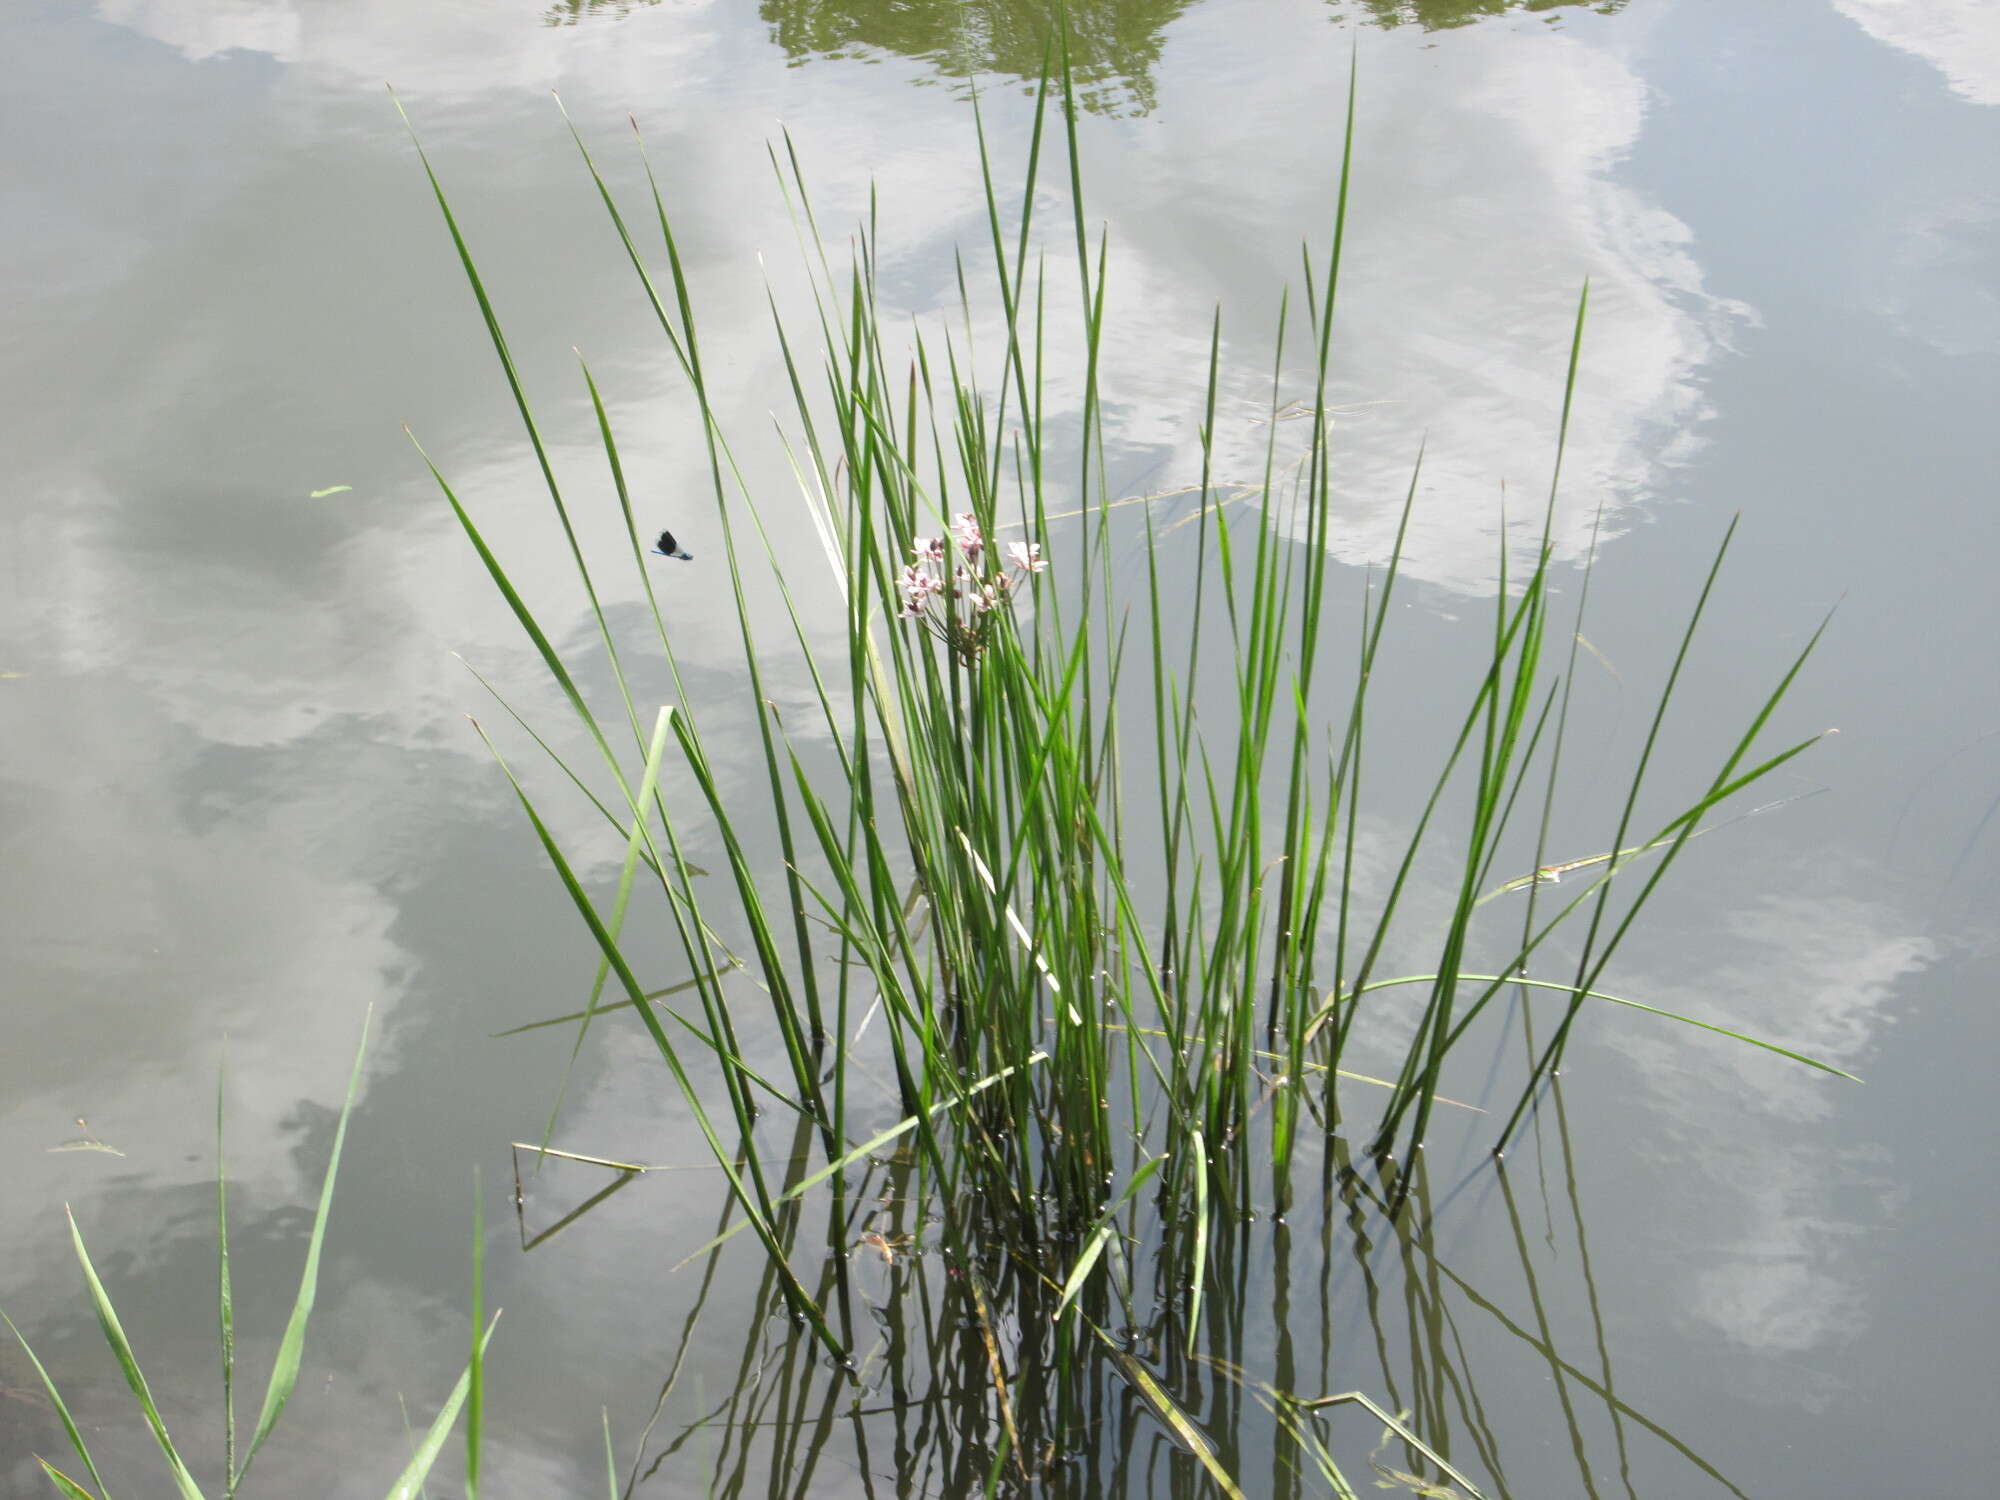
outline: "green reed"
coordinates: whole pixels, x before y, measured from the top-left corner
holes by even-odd
[[[1058,65],[1039,91],[1013,211],[974,105],[988,245],[958,262],[959,330],[905,326],[882,306],[873,211],[843,267],[828,258],[797,145],[786,135],[771,160],[800,232],[814,301],[803,320],[769,299],[791,398],[784,444],[798,492],[755,492],[716,414],[693,287],[657,177],[635,221],[570,130],[696,414],[744,676],[742,702],[695,709],[682,684],[673,622],[654,591],[610,412],[588,367],[583,372],[604,464],[651,614],[653,640],[680,696],[646,723],[601,581],[614,560],[590,558],[473,253],[431,162],[423,164],[516,404],[619,698],[615,710],[594,705],[444,474],[431,470],[589,742],[581,761],[535,738],[627,843],[610,902],[586,889],[525,781],[507,770],[537,836],[603,955],[577,1040],[613,980],[649,1034],[773,1266],[786,1305],[841,1359],[856,1343],[845,1286],[807,1287],[778,1226],[809,1186],[843,1200],[853,1171],[888,1138],[856,1139],[856,1093],[873,1067],[886,1067],[925,1199],[945,1207],[938,1238],[963,1256],[994,1234],[1036,1260],[1069,1305],[1100,1267],[1141,1182],[1197,1309],[1210,1267],[1212,1221],[1250,1207],[1252,1120],[1281,1210],[1302,1140],[1358,1130],[1378,1161],[1409,1153],[1426,1138],[1453,1050],[1498,997],[1556,991],[1562,1019],[1530,1059],[1498,1152],[1545,1085],[1585,1004],[1637,1006],[1598,987],[1632,923],[1707,814],[1806,748],[1754,748],[1806,653],[1781,673],[1741,734],[1657,828],[1637,820],[1659,777],[1653,753],[1728,541],[1693,603],[1605,859],[1504,941],[1479,920],[1537,815],[1534,868],[1543,869],[1581,619],[1556,617],[1550,533],[1583,343],[1589,292],[1580,299],[1539,542],[1525,559],[1498,549],[1491,614],[1450,739],[1397,753],[1435,767],[1385,894],[1363,894],[1356,874],[1370,716],[1422,455],[1413,467],[1394,551],[1360,592],[1330,562],[1339,512],[1328,411],[1355,128],[1351,93],[1329,244],[1305,259],[1302,305],[1281,308],[1261,482],[1245,488],[1216,481],[1222,322],[1209,335],[1190,592],[1168,581],[1185,562],[1153,506],[1121,500],[1107,483],[1102,375],[1110,244],[1088,229],[1072,81]],[[699,1015],[658,1005],[622,940],[642,883],[676,940]],[[1427,973],[1382,972],[1420,860],[1445,857],[1454,871]],[[1391,1079],[1361,1079],[1348,1064],[1368,998],[1408,988],[1422,997]],[[839,643],[825,648],[771,537],[812,528],[838,594]],[[747,1145],[763,1110],[793,1111],[823,1165],[805,1181],[778,1188]],[[756,792],[726,792],[703,721],[756,721]],[[1066,247],[1052,268],[1034,217],[1051,176],[1067,179]],[[1558,927],[1583,928],[1573,973],[1537,980],[1528,971]],[[803,684],[816,724],[786,724],[771,700],[776,682]],[[996,369],[975,360],[970,329],[988,311],[1002,329]],[[1293,397],[1284,345],[1306,341],[1308,388]],[[1135,530],[1144,566],[1136,587],[1112,554]],[[1057,1334],[1063,1370],[1088,1338],[1069,1318]],[[726,868],[700,882],[688,855],[719,846]],[[1281,452],[1279,417],[1299,411],[1303,451]],[[750,1063],[768,1036],[784,1061],[773,1079]]]

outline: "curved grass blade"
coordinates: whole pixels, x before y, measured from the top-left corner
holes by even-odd
[[[67,1500],[98,1500],[90,1492],[37,1455],[36,1461]]]
[[[1521,976],[1460,973],[1458,979],[1497,985],[1515,984],[1558,991],[1586,998],[1592,998],[1671,1019],[1736,1040],[1804,1064],[1815,1069],[1859,1083],[1865,1080],[1829,1063],[1751,1035],[1699,1020],[1686,1015],[1593,989],[1578,990],[1573,984],[1532,979]],[[1361,993],[1403,985],[1435,982],[1441,977],[1434,973],[1373,981],[1363,986]]]
[[[493,1040],[580,1021],[592,1014],[599,1016],[634,1005],[634,1001],[627,999],[599,1005],[593,1011],[578,1011],[527,1023],[492,1034]],[[643,1000],[652,1001],[699,988],[702,982],[701,978],[693,978],[662,989],[644,993]],[[724,972],[741,966],[740,961],[725,967]]]
[[[84,1272],[102,1330],[116,1357],[167,1462],[183,1500],[203,1500],[202,1493],[172,1442],[112,1304],[91,1262],[73,1212],[66,1207],[74,1249]]]
[[[671,705],[662,705],[657,713],[636,803],[639,810],[634,816],[607,929],[614,940],[621,934],[640,858],[648,843],[646,831],[650,808],[658,788],[673,712]],[[543,1147],[552,1138],[580,1052],[599,1005],[610,971],[609,961],[601,956],[590,994],[575,1035],[541,1139]]]
[[[98,1488],[102,1500],[110,1500],[109,1493],[82,1438],[79,1430],[58,1389],[21,1331],[4,1312],[0,1310],[0,1318],[14,1335],[33,1366],[62,1423],[75,1451]]]
[[[1064,1284],[1053,1319],[1059,1322],[1087,1281],[1092,1270],[1116,1231],[1116,1216],[1140,1189],[1159,1169],[1168,1158],[1160,1156],[1149,1160],[1137,1169],[1123,1191],[1102,1213],[1087,1233],[1085,1244]]]
[[[1602,853],[1561,863],[1540,865],[1529,875],[1516,878],[1494,888],[1479,898],[1475,905],[1485,905],[1500,896],[1541,884],[1559,884],[1562,875],[1617,860],[1620,867],[1643,855],[1674,844],[1678,834],[1670,831],[1646,844]],[[1755,816],[1774,811],[1825,792],[1828,788],[1821,786],[1751,808],[1719,823],[1697,828],[1687,834],[1684,842],[1689,842]]]

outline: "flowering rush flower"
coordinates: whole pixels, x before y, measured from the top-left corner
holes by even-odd
[[[976,567],[984,548],[984,543],[978,528],[976,515],[970,511],[956,514],[953,521],[953,529],[957,543],[968,564]]]
[[[1048,563],[1041,555],[1040,543],[1009,542],[1006,546],[1007,557],[1013,566],[1027,573],[1038,573],[1047,569]]]
[[[899,618],[913,618],[923,615],[930,596],[941,587],[936,579],[920,566],[913,564],[904,568],[897,584],[904,597],[903,607],[897,612]]]
[[[1009,605],[1027,578],[1048,568],[1039,544],[1016,542],[989,545],[981,533],[975,512],[960,512],[951,517],[947,531],[939,535],[913,537],[910,547],[911,562],[899,569],[895,584],[899,597],[897,618],[918,620],[926,630],[950,647],[967,667],[975,665],[988,644],[995,612]]]

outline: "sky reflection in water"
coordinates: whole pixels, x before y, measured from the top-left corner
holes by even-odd
[[[466,1164],[539,1127],[561,1048],[468,1039],[572,1006],[590,956],[457,715],[481,701],[451,649],[535,705],[535,669],[401,439],[410,421],[540,599],[568,597],[526,457],[381,81],[397,83],[460,200],[567,466],[590,473],[594,442],[568,349],[581,343],[607,385],[629,467],[649,494],[700,489],[695,433],[543,91],[557,86],[622,183],[621,114],[636,109],[686,222],[728,426],[752,435],[782,391],[753,251],[789,291],[794,244],[762,152],[780,118],[798,140],[831,238],[881,195],[887,295],[920,316],[954,306],[949,248],[984,238],[963,93],[975,73],[1016,75],[982,95],[991,137],[1018,153],[1037,48],[1014,8],[675,4],[646,7],[103,0],[17,11],[0,23],[24,66],[5,107],[19,154],[7,272],[38,291],[0,371],[19,432],[4,626],[15,847],[0,900],[31,1031],[0,1058],[9,1199],[0,1302],[73,1363],[92,1340],[57,1225],[69,1199],[132,1287],[152,1370],[207,1370],[203,1201],[214,1059],[227,1048],[241,1210],[283,1265],[365,1002],[384,1019],[337,1223],[317,1421],[327,1432],[394,1433],[392,1390],[448,1377],[464,1249],[450,1205]],[[1836,0],[1743,13],[1667,0],[1622,11],[1366,3],[1341,385],[1347,563],[1380,560],[1419,440],[1430,444],[1409,562],[1427,651],[1491,590],[1499,508],[1531,527],[1546,489],[1574,298],[1593,279],[1590,339],[1554,544],[1574,564],[1600,524],[1598,732],[1609,766],[1633,742],[1673,619],[1730,512],[1746,513],[1740,553],[1690,707],[1708,745],[1839,594],[1850,596],[1789,726],[1843,730],[1806,768],[1837,793],[1709,839],[1613,988],[1818,1051],[1872,1079],[1862,1092],[1627,1017],[1600,1023],[1570,1085],[1598,1283],[1633,1399],[1756,1494],[1785,1494],[1801,1473],[1854,1476],[1857,1493],[1972,1494],[1978,1436],[1953,1393],[1991,1388],[1990,1295],[1920,1296],[1980,1277],[1991,1173],[1937,1147],[1979,1138],[1970,1063],[1993,1038],[1962,1001],[1986,957],[1999,837],[1972,838],[1995,793],[1992,453],[1981,433],[1993,399],[2000,31],[1985,4]],[[1226,309],[1225,478],[1256,472],[1277,290],[1326,231],[1350,32],[1319,4],[1078,7],[1095,115],[1084,133],[1091,212],[1113,231],[1107,424],[1134,494],[1190,482],[1209,306]],[[708,1215],[706,1195],[645,1183],[502,1279],[526,1361],[495,1373],[527,1407],[498,1471],[522,1494],[573,1489],[599,1400],[635,1432],[679,1313],[629,1261],[660,1235],[662,1191]],[[608,1033],[564,1132],[583,1149],[658,1161],[693,1156],[652,1071]],[[1454,1203],[1449,1264],[1475,1282],[1517,1287],[1522,1265],[1490,1186]],[[697,567],[674,571],[691,666],[728,682],[724,581]],[[49,1154],[80,1114],[128,1155]],[[1872,1397],[1893,1376],[1912,1397],[1891,1439]],[[340,1472],[339,1445],[300,1441],[300,1475]],[[1578,855],[1597,850],[1608,816],[1562,830]],[[764,454],[753,479],[785,490],[782,457]],[[1663,1463],[1644,1494],[1691,1494]],[[637,1371],[582,1391],[574,1371]]]

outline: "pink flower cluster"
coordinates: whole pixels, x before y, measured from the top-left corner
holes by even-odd
[[[954,515],[948,544],[946,536],[918,537],[911,548],[915,561],[904,567],[897,583],[903,600],[897,617],[921,620],[970,665],[985,647],[988,622],[984,617],[1004,603],[1023,579],[1047,568],[1039,543],[1010,542],[1004,546],[1005,564],[998,565],[988,562],[988,549],[973,512]]]

